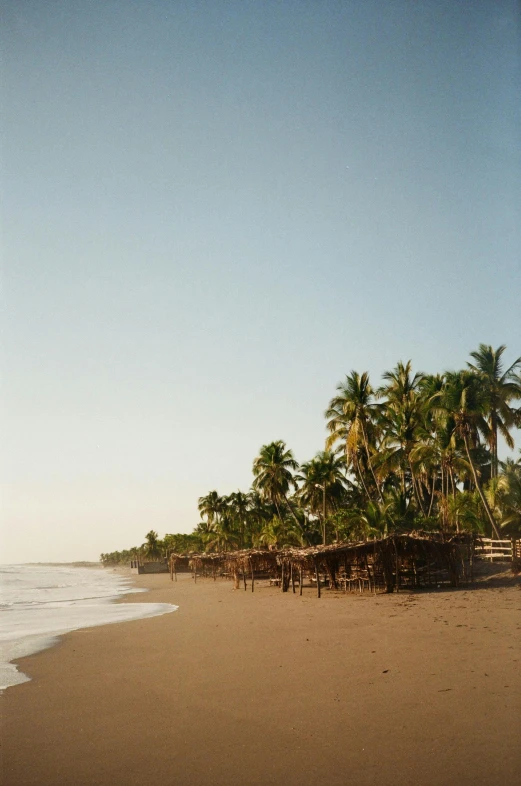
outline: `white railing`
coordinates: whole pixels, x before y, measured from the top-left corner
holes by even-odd
[[[512,541],[508,539],[504,540],[494,540],[487,538],[480,538],[481,548],[479,545],[475,556],[492,561],[495,559],[512,559]]]

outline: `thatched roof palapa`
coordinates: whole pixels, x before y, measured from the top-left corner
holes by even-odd
[[[319,597],[321,580],[325,576],[330,588],[351,588],[353,582],[363,589],[366,584],[370,590],[398,591],[402,586],[419,587],[437,586],[447,580],[453,586],[472,577],[472,560],[476,537],[465,533],[448,537],[440,533],[392,534],[379,540],[343,543],[305,548],[261,549],[249,549],[218,554],[210,553],[184,555],[174,554],[170,557],[171,574],[174,579],[177,565],[189,564],[195,580],[198,574],[212,575],[215,580],[217,572],[234,578],[236,588],[242,576],[246,590],[246,579],[250,576],[253,590],[256,575],[268,575],[276,580],[284,591],[288,591],[290,582],[295,593],[295,583],[299,582],[301,595],[304,576],[315,582]]]

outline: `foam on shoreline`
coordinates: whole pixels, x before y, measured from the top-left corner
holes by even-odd
[[[14,661],[47,648],[55,644],[59,636],[71,631],[91,627],[152,617],[175,611],[177,606],[165,603],[114,603],[118,598],[126,594],[145,591],[132,587],[128,577],[98,569],[67,566],[0,566],[1,590],[0,617],[0,690],[28,681],[29,677],[18,670]]]

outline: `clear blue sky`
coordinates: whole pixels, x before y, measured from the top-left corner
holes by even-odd
[[[252,461],[262,443],[283,438],[302,462],[324,447],[324,411],[344,373],[368,370],[377,384],[383,371],[411,357],[416,369],[432,372],[462,367],[479,343],[507,344],[509,361],[521,353],[521,145],[520,15],[515,0],[411,2],[352,1],[174,2],[27,2],[3,2],[3,378],[4,422],[3,561],[95,559],[99,553],[140,544],[149,528],[164,532],[190,531],[198,521],[197,498],[213,488],[224,494],[250,485]]]

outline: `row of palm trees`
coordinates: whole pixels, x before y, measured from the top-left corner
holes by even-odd
[[[197,528],[207,548],[225,550],[235,547],[290,543],[306,544],[373,535],[414,528],[456,530],[473,529],[495,537],[521,530],[521,461],[499,461],[498,440],[500,434],[509,448],[514,448],[512,430],[521,423],[521,357],[504,369],[505,345],[496,349],[481,343],[464,370],[431,375],[413,371],[410,361],[384,373],[381,386],[373,389],[368,373],[351,372],[339,386],[325,413],[328,433],[324,451],[299,466],[291,450],[280,440],[263,446],[253,463],[253,482],[250,491],[221,496],[215,490],[198,500],[202,521]]]
[[[122,550],[104,553],[100,554],[100,560],[104,566],[121,565],[127,565],[133,561],[159,561],[167,558],[171,552],[186,553],[193,551],[201,551],[204,547],[200,537],[194,534],[166,534],[162,540],[156,530],[150,530],[146,535],[143,544]]]
[[[472,530],[496,537],[504,534],[521,534],[521,460],[500,460],[498,450],[499,435],[510,449],[514,448],[513,429],[521,426],[521,356],[504,369],[505,345],[495,349],[482,343],[463,370],[431,375],[413,371],[410,361],[384,373],[380,387],[372,387],[368,373],[352,371],[339,386],[325,413],[328,436],[323,451],[300,466],[282,439],[262,446],[252,465],[253,481],[250,489],[222,496],[215,490],[198,499],[201,521],[190,535],[166,535],[162,542],[152,530],[143,548],[150,550],[150,535],[156,535],[156,552],[197,550],[224,551],[239,548],[262,546],[307,545],[371,537],[410,529]]]

